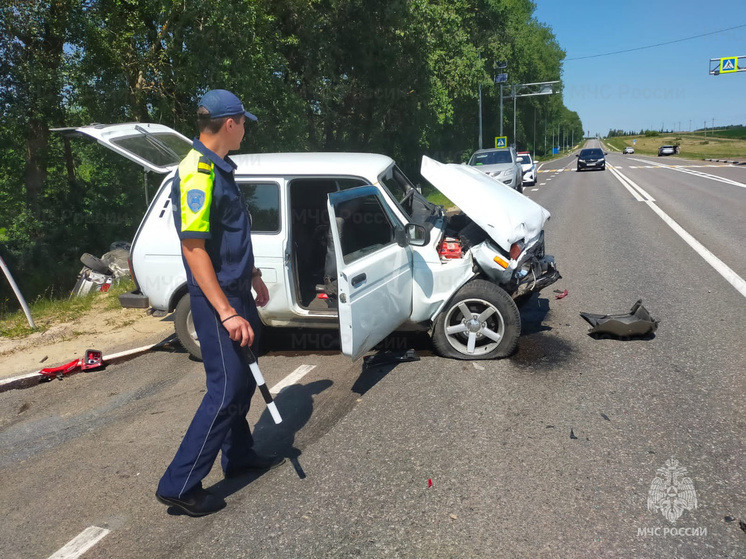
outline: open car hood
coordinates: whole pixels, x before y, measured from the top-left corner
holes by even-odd
[[[423,155],[421,170],[421,175],[453,202],[478,225],[504,250],[508,253],[512,244],[519,241],[529,242],[540,234],[550,214],[547,210],[523,195],[468,165],[443,164]]]

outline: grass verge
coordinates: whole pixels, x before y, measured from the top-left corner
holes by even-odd
[[[680,145],[680,156],[689,159],[729,159],[746,161],[746,138],[736,137],[720,137],[716,135],[709,135],[705,137],[703,133],[668,134],[650,137],[640,136],[634,136],[612,137],[605,140],[606,144],[612,146],[620,151],[629,146],[634,148],[636,154],[656,156],[661,145]],[[633,145],[633,140],[637,141]]]
[[[96,306],[100,305],[105,309],[115,309],[120,307],[117,295],[134,289],[134,283],[128,279],[111,287],[107,293],[94,292],[84,296],[65,299],[56,299],[48,297],[40,298],[29,305],[31,315],[37,327],[33,329],[29,326],[24,312],[20,310],[2,317],[0,321],[0,337],[15,338],[22,338],[34,332],[43,332],[53,325],[71,321]]]

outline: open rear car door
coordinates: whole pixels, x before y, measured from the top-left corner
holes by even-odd
[[[328,208],[336,258],[337,272],[338,310],[342,352],[356,360],[409,319],[411,314],[413,281],[412,253],[404,234],[404,228],[388,207],[386,199],[376,186],[363,186],[329,194]]]

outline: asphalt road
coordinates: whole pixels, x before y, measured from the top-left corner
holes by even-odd
[[[83,557],[531,557],[746,557],[746,535],[738,520],[746,521],[746,381],[746,296],[737,289],[746,273],[746,169],[671,158],[609,155],[607,171],[576,173],[574,156],[542,165],[538,184],[524,192],[553,213],[546,229],[548,252],[555,255],[564,278],[522,308],[523,332],[518,352],[508,360],[473,363],[433,357],[426,338],[391,338],[388,348],[416,347],[422,360],[370,369],[335,352],[333,334],[292,332],[276,338],[260,365],[270,387],[303,365],[316,366],[275,398],[285,422],[275,427],[258,396],[250,413],[258,448],[292,457],[291,462],[262,476],[227,482],[214,470],[205,483],[226,497],[228,509],[202,520],[172,515],[152,497],[157,481],[176,449],[205,387],[201,367],[183,352],[166,350],[94,372],[0,395],[0,503],[6,518],[0,529],[0,555],[4,558],[48,557],[91,525],[110,530]],[[592,340],[578,312],[625,312],[639,298],[661,325],[652,340]],[[651,484],[670,458],[686,469],[698,503],[671,522],[647,506]],[[677,223],[726,267],[713,266],[670,226],[664,216]],[[555,291],[567,289],[569,295],[557,300]]]

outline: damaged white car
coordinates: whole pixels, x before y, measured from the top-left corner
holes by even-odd
[[[495,187],[493,179],[468,166],[444,164],[423,156],[421,175],[456,204],[462,212],[449,218],[442,207],[428,202],[388,156],[358,153],[280,153],[230,156],[238,166],[236,179],[251,212],[255,260],[270,291],[270,303],[258,311],[267,326],[299,328],[339,328],[343,353],[356,360],[395,330],[420,329],[428,331],[439,354],[456,359],[488,359],[505,357],[515,350],[522,327],[515,299],[538,291],[560,278],[552,256],[546,255],[543,229],[550,212],[514,190]],[[122,304],[175,312],[176,331],[185,348],[198,358],[202,355],[194,332],[179,241],[174,227],[169,195],[173,171],[192,144],[187,138],[160,124],[128,124],[124,125],[97,125],[62,131],[87,134],[153,172],[167,173],[132,242],[130,267],[137,290],[120,297]]]

